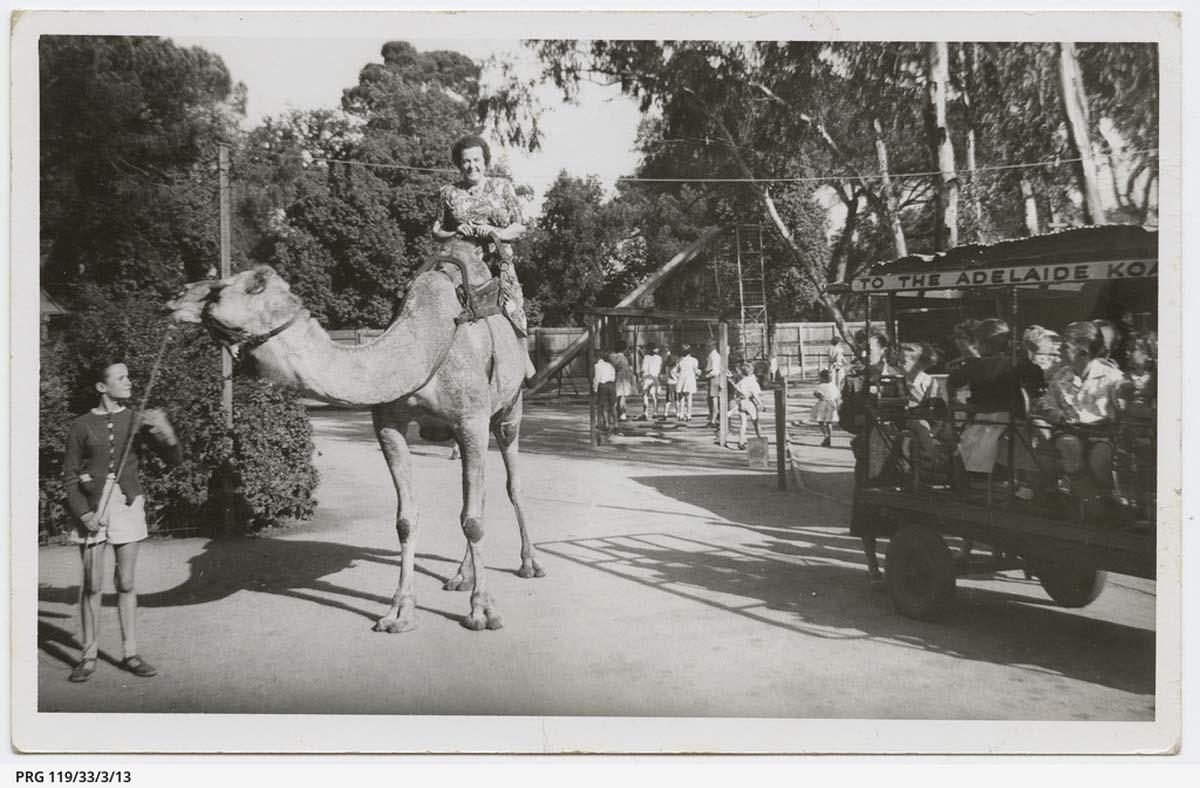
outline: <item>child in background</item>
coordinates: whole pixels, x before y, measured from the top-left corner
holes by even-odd
[[[593,371],[593,392],[595,397],[597,413],[597,429],[602,434],[607,434],[615,427],[617,418],[616,409],[616,370],[606,357],[606,353],[601,353],[595,363]]]
[[[748,419],[752,421],[756,437],[761,437],[759,426],[759,414],[763,406],[761,398],[761,388],[751,366],[743,363],[739,368],[739,380],[734,385],[737,399],[736,408],[739,415],[739,438],[738,449],[746,449],[746,427]]]
[[[617,418],[621,421],[628,420],[627,405],[628,397],[636,395],[638,391],[637,377],[633,369],[627,354],[628,346],[624,341],[618,341],[614,352],[610,354],[609,359],[615,370],[616,378],[615,382],[616,408]]]
[[[823,439],[820,445],[824,447],[831,447],[832,426],[837,420],[841,397],[839,389],[832,381],[831,369],[824,369],[819,372],[819,383],[813,395],[817,400],[814,404],[809,418],[818,424],[821,429]]]
[[[676,367],[678,360],[673,351],[668,347],[662,364],[661,375],[664,382],[665,396],[663,419],[669,418],[671,414],[671,409],[674,404],[678,415],[677,389],[678,375]]]
[[[697,390],[697,379],[699,372],[699,365],[697,359],[692,355],[691,346],[686,344],[682,347],[682,354],[674,367],[674,371],[677,378],[677,387],[678,397],[677,412],[678,420],[683,423],[689,422],[692,417],[692,399]]]
[[[643,404],[643,413],[638,419],[644,421],[655,418],[657,414],[659,387],[659,380],[663,364],[663,360],[659,353],[657,345],[652,343],[647,348],[646,353],[641,362],[641,384]]]

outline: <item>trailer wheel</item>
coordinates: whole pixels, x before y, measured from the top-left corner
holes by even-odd
[[[1046,593],[1060,606],[1071,608],[1080,608],[1089,604],[1098,597],[1106,585],[1107,573],[1089,565],[1067,564],[1043,562],[1035,565],[1034,572]]]
[[[951,553],[940,535],[930,527],[914,524],[904,525],[891,539],[887,550],[885,568],[888,593],[896,609],[905,616],[920,620],[930,621],[938,619],[944,612],[955,591],[956,574]]]

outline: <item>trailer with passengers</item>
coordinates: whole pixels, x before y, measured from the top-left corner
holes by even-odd
[[[1035,391],[1024,389],[1017,370],[1032,368],[1021,339],[1027,334],[1046,337],[1085,320],[1111,334],[1096,355],[1109,358],[1075,373],[1058,371],[1072,362],[1061,355],[1041,373],[1075,397],[1091,371],[1108,374],[1132,352],[1130,343],[1153,341],[1158,315],[1158,232],[1134,226],[1105,226],[1079,229],[879,263],[837,288],[866,302],[868,330],[884,328],[892,343],[919,342],[940,347],[942,358],[956,354],[949,339],[957,327],[973,320],[1007,324],[1011,394],[1006,413],[991,413],[988,425],[951,384],[955,375],[942,364],[933,367],[931,394],[914,404],[904,372],[878,373],[863,385],[854,441],[856,464],[852,529],[861,535],[889,537],[883,572],[887,590],[898,612],[919,619],[937,619],[951,602],[958,576],[1022,569],[1059,605],[1078,608],[1092,602],[1103,589],[1107,571],[1154,579],[1156,567],[1156,403],[1138,398],[1131,384],[1112,385],[1103,418],[1077,419],[1048,415]],[[983,432],[995,440],[995,461],[985,474],[964,469],[962,437]],[[1072,335],[1088,332],[1086,326],[1074,325]],[[947,540],[960,544],[956,555]]]

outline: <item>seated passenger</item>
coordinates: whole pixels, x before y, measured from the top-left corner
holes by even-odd
[[[947,372],[952,374],[970,360],[978,358],[980,354],[977,342],[975,338],[975,331],[980,321],[968,319],[961,322],[954,327],[952,336],[958,355],[947,364]],[[951,401],[965,404],[970,394],[970,390],[965,384],[959,385],[952,385],[948,380],[948,385]]]
[[[928,410],[932,402],[934,383],[933,378],[925,371],[937,364],[938,358],[935,350],[928,343],[903,343],[900,348],[900,363],[905,377],[907,393],[906,409],[911,410]],[[926,418],[908,418],[905,423],[906,428],[911,432],[917,443],[922,461],[927,463],[933,460],[936,448],[930,423]]]
[[[1157,401],[1156,372],[1157,340],[1155,331],[1141,330],[1131,334],[1126,345],[1126,363],[1125,367],[1126,379],[1122,384],[1118,393],[1121,409],[1130,416],[1136,418],[1154,418]]]
[[[1022,342],[1024,353],[1018,360],[1017,371],[1017,378],[1022,390],[1031,406],[1045,395],[1048,378],[1061,363],[1060,349],[1062,342],[1060,335],[1041,326],[1032,325],[1024,332]]]
[[[976,358],[967,358],[951,370],[947,384],[953,389],[970,386],[970,395],[966,402],[972,413],[959,441],[959,454],[967,471],[978,473],[991,473],[996,462],[1000,440],[1010,420],[1010,412],[1014,407],[1015,382],[1013,368],[1008,353],[1010,331],[1006,321],[993,318],[979,322],[975,329],[975,341],[981,355]]]
[[[1097,427],[1111,424],[1116,415],[1117,397],[1124,376],[1112,361],[1104,357],[1104,340],[1100,329],[1090,322],[1079,321],[1068,325],[1064,331],[1062,351],[1064,364],[1049,380],[1043,410],[1045,416],[1053,423],[1070,427]],[[1055,438],[1063,469],[1075,493],[1086,496],[1093,482],[1104,490],[1113,490],[1113,446],[1103,432],[1089,435],[1077,429],[1070,429]]]
[[[1039,491],[1045,492],[1053,486],[1054,474],[1048,480],[1044,469],[1054,468],[1055,459],[1043,457],[1039,462],[1042,447],[1050,448],[1051,430],[1040,417],[1049,379],[1061,364],[1060,350],[1062,339],[1058,333],[1034,324],[1024,332],[1022,342],[1025,353],[1018,359],[1016,371],[1017,381],[1024,399],[1022,410],[1029,419],[1019,434],[1013,453],[1017,483],[1016,496],[1028,501]],[[1001,457],[1007,456],[1007,446],[1001,450]]]
[[[1118,432],[1116,465],[1119,496],[1126,501],[1132,501],[1142,509],[1142,516],[1149,520],[1155,520],[1156,478],[1156,415],[1157,395],[1155,375],[1157,344],[1155,332],[1146,330],[1132,332],[1125,344],[1124,350],[1126,379],[1118,389],[1118,407],[1120,415],[1120,424]]]

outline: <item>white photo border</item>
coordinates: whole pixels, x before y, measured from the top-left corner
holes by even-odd
[[[37,36],[49,33],[247,37],[370,37],[387,15],[406,38],[631,38],[665,38],[776,39],[863,40],[991,40],[1156,41],[1160,57],[1160,345],[1161,365],[1158,568],[1156,646],[1156,719],[1152,722],[1045,722],[547,717],[395,717],[374,715],[74,714],[37,712],[37,546],[26,528],[11,528],[12,728],[14,746],[23,752],[494,753],[996,753],[1113,754],[1170,752],[1177,748],[1181,729],[1182,310],[1181,31],[1179,14],[1159,12],[892,12],[640,13],[634,26],[630,12],[565,13],[271,12],[27,12],[12,26],[11,357],[11,457],[36,457],[38,364],[36,298],[37,272],[30,262],[38,257]],[[11,523],[36,522],[36,462],[11,464]]]

